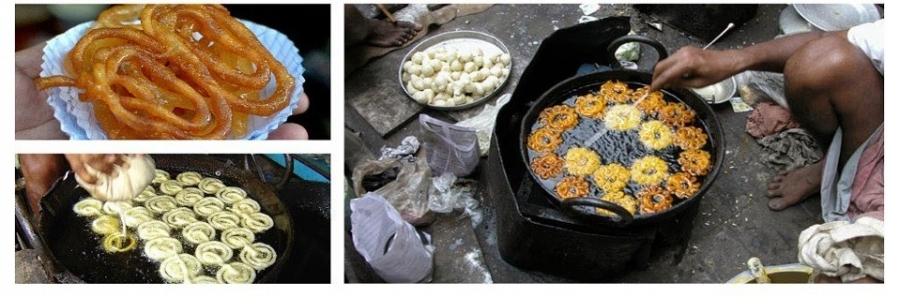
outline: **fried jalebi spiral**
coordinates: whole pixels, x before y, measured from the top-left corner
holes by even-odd
[[[662,108],[666,105],[666,101],[664,100],[661,92],[655,91],[649,95],[642,101],[635,106],[646,115],[649,116],[657,116]]]
[[[607,165],[601,165],[593,174],[593,180],[596,186],[601,189],[606,193],[621,191],[624,189],[630,179],[630,171],[622,165],[617,163],[612,163]]]
[[[636,196],[641,201],[641,205],[640,209],[643,214],[649,214],[659,212],[667,209],[672,206],[673,199],[670,193],[661,187],[655,185],[642,189]]]
[[[566,152],[565,159],[565,165],[566,171],[570,174],[578,176],[586,176],[592,174],[600,166],[601,160],[597,153],[589,149],[576,147],[572,147]]]
[[[178,207],[176,200],[170,196],[162,195],[147,199],[145,203],[145,207],[156,214],[160,214],[165,213],[169,211]]]
[[[148,199],[153,197],[158,196],[155,189],[151,184],[150,186],[146,187],[140,194],[132,199],[134,202],[141,203],[145,203]]]
[[[667,124],[674,127],[682,127],[694,122],[696,114],[692,109],[681,103],[671,102],[661,108],[659,114],[661,120]]]
[[[199,173],[190,171],[186,171],[179,174],[176,178],[183,186],[194,186],[200,183],[203,178]]]
[[[203,264],[209,266],[220,266],[227,263],[233,256],[233,249],[219,241],[208,241],[198,245],[195,251],[196,258]]]
[[[198,221],[189,224],[183,228],[182,232],[182,236],[186,242],[193,244],[199,244],[210,241],[214,240],[216,235],[216,231],[213,226],[206,222]]]
[[[642,143],[647,147],[654,150],[660,150],[670,146],[673,141],[673,136],[672,129],[662,122],[661,121],[653,120],[654,121],[643,122],[639,131],[639,137]]]
[[[129,251],[137,246],[137,241],[133,234],[129,233],[124,234],[116,232],[105,236],[101,244],[102,248],[108,252],[113,253]]]
[[[590,186],[588,182],[582,177],[574,176],[566,176],[559,181],[556,186],[556,192],[558,196],[562,199],[576,198],[585,197],[589,194]]]
[[[232,204],[240,200],[247,198],[247,193],[242,189],[238,187],[232,187],[228,186],[230,187],[225,187],[216,192],[216,197],[217,197],[227,204]]]
[[[104,10],[98,17],[92,27],[95,28],[110,28],[133,27],[139,27],[140,25],[134,22],[140,17],[140,13],[143,9],[145,5],[117,5]]]
[[[103,214],[102,208],[103,206],[103,201],[90,197],[89,198],[85,198],[78,202],[74,204],[73,210],[78,216],[89,217],[93,217],[98,216]]]
[[[695,177],[690,174],[683,172],[678,172],[668,178],[666,184],[666,190],[681,199],[687,199],[693,196],[699,190],[700,186]]]
[[[224,210],[225,206],[224,202],[217,198],[211,197],[205,197],[197,202],[193,207],[195,213],[203,217],[208,217],[213,214]]]
[[[207,177],[202,179],[198,185],[198,188],[202,191],[207,194],[215,194],[219,190],[224,187],[225,187],[224,183],[220,180],[215,178],[211,178]]]
[[[256,272],[254,268],[242,262],[235,262],[226,264],[219,268],[216,274],[216,278],[220,283],[231,284],[250,284],[255,280]]]
[[[159,189],[162,193],[168,195],[173,196],[184,189],[184,185],[179,182],[180,181],[174,180],[166,180],[160,184]]]
[[[240,214],[251,214],[260,212],[261,208],[258,202],[254,200],[250,199],[243,199],[234,203],[229,209],[231,211]]]
[[[628,195],[621,191],[609,191],[600,199],[609,202],[614,203],[626,209],[629,213],[634,214],[637,212],[638,201],[630,195]],[[617,215],[609,211],[603,209],[597,208],[596,213],[609,216],[617,216]]]
[[[154,261],[161,261],[182,252],[183,248],[182,243],[177,239],[170,237],[160,237],[147,241],[144,246],[144,254],[150,259]]]
[[[241,217],[237,214],[227,211],[221,211],[211,215],[207,218],[208,222],[217,230],[226,230],[239,227],[241,224]]]
[[[695,176],[702,176],[708,174],[711,164],[710,155],[707,151],[701,150],[689,150],[682,152],[679,156],[678,163],[681,165],[682,171],[689,173]]]
[[[203,267],[200,261],[195,257],[189,254],[179,254],[177,255],[171,256],[162,261],[160,265],[160,276],[167,281],[175,283],[181,283],[188,279],[192,278],[200,273]]]
[[[641,114],[639,110],[630,104],[619,104],[621,105],[616,105],[609,108],[604,119],[604,124],[609,128],[618,131],[625,131],[634,129],[638,127],[641,121]]]
[[[155,220],[154,216],[150,210],[143,206],[139,206],[124,211],[123,217],[124,223],[126,226],[134,228],[138,227],[141,224],[148,221]]]
[[[137,7],[116,7],[101,16],[95,28],[87,32],[67,55],[67,76],[44,77],[34,80],[39,90],[54,87],[75,87],[85,91],[79,95],[79,100],[93,103],[95,114],[101,126],[112,139],[134,138],[221,139],[246,133],[247,115],[269,116],[288,106],[295,84],[294,78],[280,62],[269,52],[246,26],[231,16],[225,8],[219,5],[147,5],[140,8],[140,26],[125,26],[123,20],[133,17]],[[275,90],[268,98],[260,98],[262,91],[273,77]]]
[[[702,148],[707,142],[708,137],[701,128],[697,127],[686,126],[678,128],[675,132],[674,144],[683,149],[684,150],[697,150]]]
[[[557,148],[562,142],[562,138],[559,132],[547,127],[543,127],[535,130],[529,136],[527,145],[531,149],[537,152],[544,153],[551,152]]]
[[[575,111],[575,109],[567,105],[562,104],[546,108],[540,112],[538,122],[546,127],[561,133],[574,127],[578,124],[578,116]]]
[[[221,241],[230,247],[234,249],[240,249],[254,242],[255,238],[253,231],[245,228],[232,228],[222,232],[220,236],[220,241]]]
[[[243,263],[245,263],[257,270],[260,271],[274,264],[277,256],[275,250],[270,245],[259,242],[244,247],[240,252],[239,257]]]
[[[185,280],[186,285],[190,280],[190,284],[222,284],[216,278],[209,276],[204,275],[201,275],[188,279]]]
[[[598,119],[602,118],[605,114],[607,102],[603,97],[597,96],[593,94],[587,94],[582,96],[578,96],[575,101],[575,109],[576,113],[583,117]]]
[[[631,179],[635,182],[641,185],[656,185],[663,181],[668,176],[668,167],[665,161],[658,157],[654,156],[646,156],[635,161],[631,166]]]
[[[159,220],[152,220],[139,224],[137,228],[137,233],[139,238],[146,241],[155,239],[163,237],[170,237],[171,227],[167,226],[169,225]]]
[[[257,233],[263,232],[269,229],[274,226],[274,222],[272,218],[268,215],[263,213],[255,213],[251,214],[241,214],[241,226],[245,228],[249,229]]]
[[[627,83],[616,81],[611,80],[604,83],[601,87],[600,92],[600,96],[604,98],[608,102],[620,103],[625,103],[631,100],[631,95],[632,91],[629,87]]]
[[[155,176],[151,182],[151,184],[155,185],[159,185],[165,181],[170,180],[170,174],[166,171],[158,169],[156,169],[155,172]]]
[[[534,173],[538,175],[541,179],[547,179],[555,177],[559,175],[563,172],[563,166],[565,161],[557,155],[552,152],[541,156],[534,158],[530,164],[530,166]]]
[[[199,201],[204,198],[204,192],[197,188],[184,188],[182,191],[178,192],[175,196],[176,203],[181,206],[192,207]]]
[[[118,215],[126,210],[134,207],[132,201],[123,200],[125,201],[107,201],[103,203],[103,208],[104,213],[112,215]]]
[[[121,224],[119,218],[114,216],[108,215],[101,215],[92,221],[91,230],[97,234],[106,235],[114,233],[121,232],[122,230]]]
[[[197,222],[198,221],[192,209],[187,208],[183,207],[179,207],[163,214],[161,217],[162,221],[170,225],[174,229],[179,229],[184,227],[191,223]]]

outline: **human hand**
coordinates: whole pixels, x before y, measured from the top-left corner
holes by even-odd
[[[284,123],[269,134],[267,139],[272,140],[305,140],[309,138],[307,131],[301,125],[293,123]],[[302,93],[297,107],[292,111],[292,115],[303,114],[309,107],[309,97],[304,93]]]
[[[651,89],[656,90],[671,87],[680,87],[701,88],[719,82],[740,71],[735,59],[736,51],[721,51],[705,50],[691,46],[680,49],[669,57],[657,63],[652,77]]]
[[[115,177],[116,175],[114,168],[125,163],[123,155],[119,154],[66,154],[65,156],[73,172],[85,183],[92,184],[96,182],[97,178],[88,172],[86,168],[88,166],[102,173]]]

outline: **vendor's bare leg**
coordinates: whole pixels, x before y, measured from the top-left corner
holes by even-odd
[[[389,47],[402,45],[410,40],[422,29],[422,25],[402,21],[394,23],[383,20],[365,18],[353,4],[345,4],[345,42],[347,46],[365,42],[371,45],[385,47]]]
[[[43,195],[46,194],[55,181],[68,169],[67,163],[63,155],[41,154],[21,154],[18,156],[25,184],[25,189],[27,198],[33,215],[37,216],[39,209],[38,205]]]
[[[834,36],[811,41],[789,59],[784,69],[786,94],[793,116],[818,140],[821,147],[827,148],[837,128],[841,127],[843,132],[841,149],[838,166],[839,170],[843,167],[849,157],[884,121],[883,78],[864,54],[842,37]],[[774,210],[780,210],[798,203],[818,191],[821,184],[823,161],[815,164],[777,175],[770,184],[767,195],[770,199],[769,207]]]

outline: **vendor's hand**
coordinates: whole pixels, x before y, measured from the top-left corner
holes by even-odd
[[[669,57],[657,63],[653,75],[651,86],[651,90],[657,90],[670,87],[680,87],[701,88],[719,82],[739,72],[735,59],[736,51],[722,51],[704,50],[691,46],[680,49]]]
[[[47,92],[38,91],[33,81],[40,75],[44,42],[26,49],[16,52],[15,61],[15,117],[16,139],[68,139],[67,135],[61,131],[60,124],[53,115],[53,110],[47,102]]]
[[[86,165],[102,173],[115,177],[115,173],[114,168],[118,165],[122,165],[124,162],[123,155],[113,154],[66,154],[66,157],[73,172],[83,181],[89,184],[93,184],[97,181],[96,177],[87,172]]]

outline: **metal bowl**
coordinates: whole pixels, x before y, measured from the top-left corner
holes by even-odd
[[[694,91],[700,97],[710,104],[717,104],[726,102],[737,93],[737,85],[735,77],[732,77],[711,85],[701,88],[694,88],[690,90]]]
[[[422,104],[414,100],[412,94],[408,91],[402,77],[404,71],[402,66],[405,62],[410,60],[413,54],[420,51],[425,51],[433,47],[446,46],[451,46],[459,48],[473,48],[477,47],[486,50],[496,51],[501,53],[510,54],[508,48],[497,38],[489,34],[476,31],[453,31],[439,34],[422,41],[411,49],[402,59],[398,68],[398,81],[401,87],[410,100],[429,108],[440,110],[460,110],[469,108],[482,103],[500,93],[508,80],[510,75],[506,76],[495,90],[477,99],[470,103],[449,107],[443,106],[437,106],[426,104]],[[508,67],[511,71],[513,65],[512,61]]]
[[[815,27],[825,31],[836,31],[848,29],[854,26],[875,21],[880,19],[880,14],[877,8],[874,4],[861,4],[852,3],[848,4],[792,4],[798,14]]]

